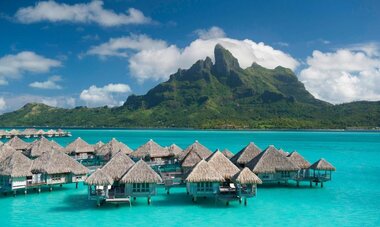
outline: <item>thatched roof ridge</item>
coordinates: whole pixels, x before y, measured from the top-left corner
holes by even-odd
[[[62,152],[54,150],[44,152],[40,157],[39,157],[33,161],[32,172],[40,172],[50,174],[68,173],[72,173],[78,175],[86,174],[90,171],[86,167],[81,164],[66,154]]]
[[[250,142],[247,146],[242,149],[237,153],[230,159],[233,163],[243,165],[245,165],[254,158],[261,153],[261,149],[252,142]]]
[[[298,166],[298,167],[302,169],[306,169],[310,167],[311,164],[301,155],[296,151],[294,151],[288,155],[288,159]]]
[[[49,151],[55,148],[61,149],[62,152],[62,148],[57,147],[57,146],[55,143],[53,146],[53,143],[44,137],[42,136],[40,139],[33,142],[29,145],[25,152],[26,155],[32,158],[39,157],[43,153],[47,151]]]
[[[98,142],[94,145],[93,146],[96,153],[97,151],[100,147],[101,147],[105,145],[105,143],[101,141]]]
[[[165,157],[169,157],[173,155],[165,148],[161,146],[155,142],[151,139],[146,143],[144,144],[139,147],[133,152],[131,154],[132,157],[139,158],[151,157],[152,158]]]
[[[231,179],[232,175],[233,176],[241,170],[236,166],[226,157],[218,150],[217,149],[207,160],[208,164],[214,169],[221,175],[226,179]]]
[[[106,144],[102,146],[96,150],[97,155],[105,156],[106,155],[111,155],[111,157],[113,156],[120,151],[126,154],[130,154],[134,151],[133,150],[123,143],[118,141],[114,138]]]
[[[212,151],[210,150],[205,146],[200,143],[199,142],[197,139],[196,141],[185,149],[179,156],[179,160],[183,160],[191,150],[195,151],[202,159],[206,159],[207,158],[211,155],[212,155]]]
[[[139,160],[138,162],[134,164],[122,178],[120,181],[123,183],[158,183],[162,182],[162,180],[160,176],[146,163],[142,160]]]
[[[321,159],[311,165],[309,168],[315,170],[326,170],[335,171],[336,169],[332,164],[325,160],[326,159],[321,158]]]
[[[32,128],[26,128],[23,132],[22,130],[22,134],[27,135],[32,135],[36,133],[38,131],[36,129]]]
[[[216,170],[209,165],[209,163],[204,160],[201,160],[192,170],[185,180],[188,182],[224,182],[225,178]]]
[[[225,157],[228,157],[226,158],[231,159],[234,155],[231,151],[226,148],[221,152]]]
[[[262,152],[247,164],[247,168],[248,166],[255,174],[262,173],[274,173],[278,171],[295,171],[299,170],[299,167],[297,166],[286,157],[281,154],[275,147],[271,145]]]
[[[245,167],[245,168],[237,173],[232,177],[232,181],[242,184],[262,184],[262,180],[247,167]]]
[[[46,132],[43,130],[41,129],[37,131],[36,134],[40,135],[44,135]]]
[[[202,160],[202,158],[195,150],[191,149],[187,154],[183,160],[182,159],[181,165],[182,167],[187,168],[195,166],[198,163]]]
[[[6,144],[4,144],[0,146],[0,161],[1,161],[5,159],[9,156],[13,154],[14,152],[18,152],[21,153],[12,147]]]
[[[180,157],[178,156],[182,153],[183,149],[177,145],[175,144],[170,145],[168,148],[167,148],[172,155],[176,157]]]
[[[287,156],[291,153],[284,151],[286,150],[280,149],[277,150],[282,154],[282,155]]]
[[[88,177],[85,181],[88,185],[98,185],[102,186],[111,185],[114,183],[114,180],[107,174],[102,170],[100,169],[98,169]]]
[[[109,176],[115,181],[119,181],[122,177],[135,163],[123,152],[118,152],[107,164],[102,167],[103,172],[107,174]]]
[[[63,152],[66,152],[65,148],[55,141],[53,140],[50,141],[50,142],[53,149],[56,150]]]
[[[9,131],[9,134],[14,135],[19,135],[20,133],[20,131],[16,129],[13,129]]]
[[[32,161],[22,154],[23,153],[17,152],[13,152],[12,154],[0,162],[0,175],[6,176],[17,177],[21,177],[30,176],[32,175],[31,170]]]
[[[30,144],[26,142],[21,139],[17,136],[14,136],[13,138],[6,142],[6,144],[10,145],[11,146],[17,150],[23,150],[27,149],[27,148],[29,145]]]
[[[67,153],[93,153],[94,151],[94,147],[79,137],[71,143],[67,145],[65,149]]]

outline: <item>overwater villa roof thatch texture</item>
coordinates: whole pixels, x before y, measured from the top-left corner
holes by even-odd
[[[11,129],[13,130],[9,131],[9,134],[14,135],[19,135],[20,133],[20,131],[15,129]]]
[[[181,164],[182,167],[185,168],[189,168],[193,167],[203,159],[197,152],[192,149],[191,149],[182,161]]]
[[[260,154],[261,150],[261,149],[252,142],[249,143],[249,144],[237,153],[230,159],[233,163],[243,165],[245,165],[258,155]]]
[[[58,133],[54,130],[52,129],[51,129],[47,131],[46,134],[47,135],[53,136],[54,135]]]
[[[231,159],[234,155],[230,150],[226,149],[225,148],[222,152],[223,155],[229,159]]]
[[[298,167],[302,169],[306,169],[310,167],[311,164],[302,156],[296,151],[294,151],[288,155],[288,159],[298,166]]]
[[[288,159],[288,158],[282,155],[275,147],[271,145],[262,152],[247,164],[247,168],[248,166],[255,174],[262,173],[274,173],[278,171],[295,171],[299,170],[299,167]]]
[[[212,151],[211,151],[206,147],[200,143],[196,140],[196,141],[185,149],[179,156],[179,160],[183,160],[188,154],[191,151],[193,151],[197,153],[202,159],[207,159],[211,154],[212,156]]]
[[[130,154],[134,151],[133,150],[123,143],[119,142],[114,137],[111,141],[97,149],[96,152],[97,155],[102,156],[110,155],[111,157],[113,156],[120,151],[126,154]]]
[[[76,140],[71,143],[67,145],[65,149],[67,153],[93,153],[94,151],[94,147],[86,142],[82,139],[79,136]]]
[[[36,134],[40,136],[44,135],[45,133],[45,131],[41,129],[37,131]]]
[[[85,181],[88,185],[103,185],[101,186],[111,185],[115,182],[114,181],[108,174],[104,173],[104,171],[100,169],[98,169],[88,177]]]
[[[122,177],[135,163],[123,152],[118,152],[107,164],[102,167],[102,171],[112,178],[113,180],[118,181],[119,181]]]
[[[19,137],[16,136],[14,137],[7,142],[5,143],[11,146],[17,150],[25,150],[28,148],[29,144],[29,143],[26,142],[19,138]]]
[[[250,170],[248,169],[250,168],[245,167],[245,168],[237,173],[232,177],[232,181],[233,181],[237,183],[244,184],[262,184],[262,180],[255,174]]]
[[[182,148],[175,144],[173,144],[169,146],[168,149],[171,154],[175,157],[179,157],[179,156],[183,150]]]
[[[106,144],[101,141],[100,141],[98,142],[94,145],[93,146],[96,153],[98,149],[104,145]]]
[[[336,169],[333,165],[324,159],[323,158],[319,160],[311,165],[309,168],[315,170],[326,170],[335,171]]]
[[[27,135],[33,135],[38,131],[36,129],[32,128],[29,128],[25,129],[22,133],[22,134]]]
[[[139,160],[138,162],[134,164],[122,178],[120,181],[123,183],[158,183],[162,182],[162,180],[160,176],[146,163],[142,160]]]
[[[32,172],[41,173],[53,174],[66,173],[72,173],[78,175],[86,174],[90,171],[87,168],[66,154],[62,152],[53,150],[42,153],[42,155],[33,161]]]
[[[53,140],[50,141],[50,142],[52,146],[53,149],[63,152],[66,152],[65,148],[63,147],[55,141]]]
[[[209,165],[205,160],[201,160],[193,169],[187,177],[186,180],[188,182],[224,182],[225,178],[216,170]]]
[[[169,157],[173,155],[165,148],[161,146],[155,142],[151,139],[146,143],[137,148],[134,152],[132,152],[131,156],[137,158],[141,158],[150,157],[152,158]]]
[[[0,146],[0,161],[4,160],[5,159],[9,156],[13,154],[15,152],[21,153],[17,151],[15,151],[17,150],[12,147],[6,144],[4,144]]]
[[[50,141],[44,137],[39,138],[41,139],[35,141],[29,145],[29,146],[24,153],[31,158],[35,158],[40,156],[43,153],[50,150],[54,149],[62,151],[64,149],[54,142],[54,144]]]
[[[234,175],[240,171],[240,169],[236,166],[226,157],[218,150],[217,149],[207,160],[208,164],[214,169],[221,175],[226,179],[231,179]]]
[[[31,170],[32,161],[22,154],[23,153],[17,152],[13,152],[13,154],[12,154],[0,162],[0,175],[4,176],[19,177],[31,176],[32,175]]]
[[[282,155],[287,156],[289,155],[289,152],[287,152],[282,149],[278,149],[278,150]]]

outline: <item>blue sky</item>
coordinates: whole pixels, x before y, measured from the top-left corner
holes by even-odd
[[[119,105],[131,94],[143,94],[158,83],[164,81],[180,67],[187,68],[198,59],[211,55],[213,47],[216,43],[221,43],[235,55],[243,67],[247,67],[254,61],[270,69],[280,65],[293,69],[309,91],[318,98],[334,103],[339,103],[360,100],[380,100],[380,52],[379,48],[380,32],[380,1],[156,1],[45,1],[39,2],[2,0],[0,6],[0,113],[14,110],[29,102],[40,102],[59,107]]]

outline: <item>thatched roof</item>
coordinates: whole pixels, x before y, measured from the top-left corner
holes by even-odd
[[[61,149],[60,151],[62,151],[62,149],[63,148],[59,147],[55,144],[53,146],[53,143],[44,137],[42,137],[38,140],[37,140],[30,144],[28,148],[26,149],[25,154],[30,157],[33,158],[39,157],[43,153],[47,151],[49,151],[55,148]]]
[[[20,133],[20,131],[16,129],[11,129],[13,130],[9,131],[9,134],[14,135],[19,135]]]
[[[294,151],[288,155],[288,159],[298,166],[298,167],[302,169],[306,169],[310,167],[311,164],[302,156],[296,151]]]
[[[189,168],[193,167],[202,160],[202,158],[195,150],[191,149],[187,154],[183,160],[182,159],[181,166],[184,168]]]
[[[230,159],[233,163],[243,165],[245,165],[258,155],[260,154],[261,150],[261,149],[252,142],[249,143],[249,144],[237,153]]]
[[[114,180],[107,174],[102,170],[100,169],[98,169],[88,177],[84,182],[90,185],[103,185],[101,186],[112,185],[114,182]]]
[[[55,130],[51,129],[47,131],[46,134],[49,135],[55,135],[57,132]]]
[[[188,182],[224,182],[225,178],[217,171],[208,164],[205,160],[201,160],[192,170],[185,180]]]
[[[309,167],[310,169],[319,170],[326,170],[335,171],[336,169],[333,165],[324,159],[323,158],[314,163]]]
[[[98,149],[104,145],[106,144],[101,141],[100,141],[98,142],[94,145],[93,146],[96,153]]]
[[[0,130],[0,136],[3,136],[7,134],[8,133],[4,130]]]
[[[89,144],[79,137],[76,140],[71,143],[67,145],[65,149],[67,153],[93,153],[94,151],[94,147]]]
[[[119,181],[122,177],[135,163],[123,152],[118,152],[106,165],[102,167],[103,172],[104,172],[114,180]]]
[[[188,154],[190,151],[194,151],[195,152],[203,159],[207,159],[212,153],[209,149],[200,143],[196,140],[196,141],[185,149],[179,156],[179,160],[183,160]]]
[[[40,136],[45,134],[45,131],[41,129],[37,131],[36,134],[40,135]]]
[[[271,145],[262,152],[247,164],[247,168],[248,166],[255,174],[262,173],[274,173],[278,171],[295,171],[299,170],[299,167],[297,166],[286,157],[281,154],[275,147]]]
[[[27,135],[32,135],[36,133],[38,131],[36,129],[32,128],[29,128],[25,129],[22,133],[22,134]]]
[[[282,155],[287,156],[291,153],[284,151],[286,150],[280,149],[277,150],[282,154]]]
[[[0,142],[0,146],[2,146],[4,144],[1,140]]]
[[[244,169],[235,174],[232,178],[233,181],[237,183],[244,184],[262,184],[262,180],[255,174],[250,170],[248,169],[250,168],[245,167]]]
[[[12,147],[6,144],[4,144],[0,146],[0,162],[5,159],[9,156],[13,154],[15,152],[19,152],[17,151]]]
[[[134,151],[133,150],[123,143],[119,142],[114,137],[111,141],[97,149],[96,152],[97,155],[102,156],[110,155],[111,157],[113,156],[120,151],[126,154],[130,154]]]
[[[207,160],[208,164],[214,169],[221,175],[226,179],[231,179],[232,175],[233,176],[241,170],[236,166],[226,157],[218,150],[217,149]]]
[[[72,173],[78,175],[82,174],[86,174],[90,171],[87,168],[66,154],[62,152],[54,150],[50,150],[45,152],[39,157],[33,161],[32,172],[52,174],[67,173]]]
[[[134,152],[131,153],[131,156],[137,158],[142,158],[149,157],[153,158],[168,157],[172,156],[172,154],[166,148],[162,147],[151,139],[146,143],[137,148]]]
[[[63,152],[66,152],[65,148],[63,147],[55,141],[53,140],[50,141],[50,142],[53,149]]]
[[[5,143],[11,146],[17,150],[25,150],[28,148],[29,144],[29,143],[26,142],[19,138],[19,137],[16,136],[14,137],[7,142]]]
[[[224,151],[221,151],[222,154],[229,159],[231,159],[234,155],[230,150],[226,149],[222,150]]]
[[[5,159],[0,162],[0,175],[4,176],[19,177],[30,176],[32,175],[31,170],[32,161],[22,154],[23,153],[17,152],[13,152],[13,154],[12,154]]]
[[[121,181],[123,183],[158,183],[162,182],[162,180],[160,176],[146,163],[142,160],[139,160],[138,162],[134,164],[122,178]]]
[[[175,144],[173,144],[169,146],[168,149],[171,154],[176,157],[180,157],[178,156],[182,153],[183,149],[177,145]]]

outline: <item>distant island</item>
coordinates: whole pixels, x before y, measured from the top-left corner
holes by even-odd
[[[335,105],[314,98],[291,70],[280,66],[272,70],[263,67],[255,63],[243,70],[240,66],[237,59],[227,50],[218,44],[214,47],[215,63],[208,57],[204,60],[199,60],[190,68],[186,70],[180,69],[165,82],[161,83],[142,96],[131,95],[122,106],[113,108],[105,107],[94,108],[80,107],[69,109],[58,108],[36,103],[27,104],[17,111],[6,113],[0,116],[0,126],[4,127],[23,126],[58,127],[120,127],[133,128],[137,127],[223,129],[311,129],[374,129],[380,127],[380,101],[375,102],[361,101]]]

